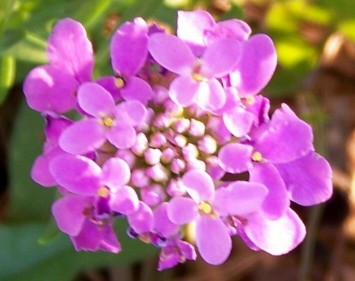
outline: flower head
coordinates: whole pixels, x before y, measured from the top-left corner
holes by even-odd
[[[127,235],[160,248],[158,271],[196,258],[195,246],[204,260],[211,264],[221,264],[227,259],[232,249],[232,237],[239,236],[250,248],[278,255],[292,251],[305,237],[305,226],[290,206],[291,201],[304,205],[322,203],[332,195],[331,170],[327,161],[314,151],[312,128],[299,118],[286,104],[269,116],[270,101],[259,93],[270,79],[276,67],[276,53],[271,38],[262,34],[252,35],[249,26],[244,22],[236,19],[217,22],[205,11],[178,12],[178,35],[170,35],[156,24],[149,25],[141,18],[122,24],[113,35],[110,45],[110,51],[113,74],[92,81],[93,56],[91,45],[82,26],[71,19],[65,19],[57,23],[49,40],[48,55],[50,64],[36,68],[29,73],[24,84],[24,90],[29,106],[43,113],[47,121],[44,152],[35,161],[32,171],[33,180],[44,186],[57,185],[62,195],[51,207],[59,229],[70,236],[76,250],[120,252],[121,248],[112,226],[117,217],[124,218],[128,223]],[[236,174],[249,173],[248,181],[226,181],[225,175]],[[186,239],[187,228],[193,232],[193,241]],[[74,121],[68,118],[71,109],[78,117]]]

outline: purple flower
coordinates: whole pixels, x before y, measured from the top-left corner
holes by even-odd
[[[126,100],[137,100],[145,104],[153,95],[150,85],[142,79],[136,76],[144,64],[148,54],[148,26],[142,18],[137,18],[132,22],[125,22],[114,34],[111,40],[110,51],[112,65],[116,75],[115,83],[116,87],[120,89],[122,98]]]
[[[311,127],[295,115],[288,106],[283,105],[281,109],[276,110],[270,122],[263,124],[253,132],[252,141],[244,143],[229,143],[222,147],[219,153],[219,158],[221,166],[226,172],[237,173],[249,171],[250,175],[250,181],[263,183],[270,191],[263,204],[263,209],[270,217],[275,219],[283,215],[289,207],[289,201],[287,188],[277,169],[274,165],[286,163],[293,161],[304,156],[314,149],[312,144],[313,138]]]
[[[213,180],[207,173],[197,170],[191,170],[182,177],[183,183],[190,197],[176,197],[170,200],[168,207],[168,217],[174,223],[181,225],[196,221],[196,243],[200,253],[204,260],[211,264],[222,264],[228,257],[232,248],[230,235],[223,219],[231,215],[241,217],[254,212],[258,209],[267,193],[267,189],[263,185],[244,182],[235,182],[224,188],[219,188],[215,191]]]
[[[117,253],[122,249],[113,230],[111,221],[106,219],[102,219],[95,217],[94,212],[93,198],[74,195],[68,195],[57,200],[52,207],[52,212],[60,230],[70,236],[77,251],[78,250],[95,251],[102,250],[110,252]]]
[[[78,104],[85,112],[91,116],[76,123],[71,126],[64,131],[59,139],[59,143],[62,149],[70,153],[77,154],[83,154],[94,150],[102,146],[108,140],[115,146],[120,149],[124,149],[132,147],[135,142],[136,134],[134,126],[138,126],[144,121],[146,114],[146,108],[139,102],[134,100],[123,102],[116,106],[113,98],[109,92],[96,83],[89,82],[83,84],[78,91]]]
[[[136,193],[131,187],[126,185],[129,181],[130,177],[130,170],[126,162],[118,158],[109,158],[101,168],[92,160],[82,156],[76,156],[67,154],[59,156],[51,161],[50,166],[50,170],[57,183],[68,191],[81,196],[95,196],[97,204],[107,204],[103,209],[108,209],[108,215],[111,210],[121,214],[129,214],[135,212],[139,207],[139,201]]]
[[[50,112],[61,113],[66,112],[74,108],[76,104],[76,91],[79,85],[84,82],[90,81],[94,63],[92,46],[87,37],[84,27],[80,23],[68,18],[60,21],[55,25],[53,32],[48,41],[47,56],[50,64],[40,66],[33,69],[26,77],[23,88],[26,98],[28,104],[32,109],[43,112]]]
[[[46,124],[45,130],[46,140],[44,146],[43,153],[36,158],[31,170],[31,176],[33,180],[43,186],[48,187],[56,185],[57,183],[51,174],[49,170],[49,165],[50,161],[59,155],[66,153],[59,147],[58,142],[59,137],[63,130],[72,124],[72,121],[64,117],[55,115],[49,114],[45,116]]]
[[[232,236],[239,236],[252,250],[263,250],[274,255],[280,255],[291,251],[305,238],[304,224],[290,206],[291,201],[304,205],[318,204],[328,199],[332,193],[330,164],[314,151],[312,129],[284,104],[269,117],[270,101],[258,93],[270,79],[276,67],[276,55],[274,46],[270,38],[262,34],[250,36],[251,30],[245,22],[235,19],[217,22],[205,11],[184,12],[179,11],[177,36],[168,34],[157,24],[148,25],[141,17],[122,24],[114,33],[110,43],[110,55],[114,76],[99,77],[92,83],[93,61],[92,47],[81,24],[69,19],[59,21],[50,37],[47,51],[50,64],[34,68],[25,79],[24,90],[29,106],[42,112],[47,122],[45,130],[46,140],[42,154],[36,159],[32,169],[32,179],[44,186],[56,185],[63,196],[52,205],[52,212],[59,229],[70,237],[76,250],[120,252],[121,248],[113,228],[117,216],[128,222],[127,235],[160,248],[158,270],[163,270],[196,258],[194,243],[187,242],[186,228],[194,239],[199,253],[206,262],[215,265],[223,263],[228,257],[232,248]],[[230,174],[249,173],[248,181],[234,180]],[[75,121],[67,118],[69,109],[76,115]]]
[[[172,100],[183,106],[188,106],[196,103],[203,109],[214,112],[219,109],[225,104],[226,99],[222,84],[215,78],[220,78],[228,74],[238,62],[240,54],[238,41],[232,40],[220,40],[208,46],[201,57],[195,56],[187,44],[175,36],[162,33],[157,33],[150,36],[148,47],[151,54],[158,63],[165,68],[179,75],[171,84],[169,90],[169,94]]]

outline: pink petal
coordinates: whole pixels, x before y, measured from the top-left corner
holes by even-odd
[[[106,135],[109,141],[115,146],[119,149],[125,149],[130,148],[135,144],[136,138],[136,132],[132,126],[126,123],[117,121],[116,120],[116,124],[108,131]]]
[[[133,100],[139,101],[144,104],[145,104],[152,98],[153,94],[153,92],[149,84],[145,81],[144,80],[137,77],[130,77],[126,79],[126,83],[124,87],[121,90],[121,94],[122,98],[126,100],[126,101]]]
[[[99,84],[101,86],[112,95],[112,96],[116,102],[122,100],[121,93],[121,89],[116,86],[116,80],[117,78],[113,76],[105,76],[95,80],[95,83]]]
[[[200,170],[194,169],[195,170],[190,170],[185,173],[182,178],[182,182],[184,185],[188,194],[189,194],[194,201],[198,203],[202,201],[209,201],[213,198],[214,194],[214,184],[212,178],[205,172]]]
[[[87,203],[82,197],[71,195],[58,199],[52,206],[52,212],[55,219],[57,223],[59,229],[63,232],[71,236],[76,236],[80,232],[84,222],[86,218],[83,214],[85,207],[87,207]]]
[[[332,171],[328,162],[321,156],[315,152],[312,151],[307,155],[289,163],[281,164],[276,166],[287,186],[290,198],[290,199],[298,204],[306,206],[322,203],[329,199],[331,197],[333,189],[332,182]]]
[[[223,39],[235,39],[239,41],[243,41],[247,40],[251,33],[251,30],[247,23],[241,20],[233,19],[228,20],[222,21],[217,23],[212,30],[208,30],[205,35],[208,41],[208,43],[218,40]]]
[[[145,106],[140,102],[135,100],[130,100],[132,101],[121,102],[117,107],[115,111],[115,118],[118,120],[126,122],[131,125],[133,126],[137,126],[143,123],[145,120],[147,116],[147,110]]]
[[[50,64],[67,73],[80,82],[85,82],[91,80],[91,76],[93,69],[94,62],[93,57],[93,51],[91,43],[88,39],[85,29],[80,23],[68,18],[61,20],[55,25],[52,34],[48,40],[47,56],[48,56]]]
[[[245,233],[252,242],[259,248],[273,255],[280,255],[288,253],[299,245],[304,239],[306,232],[304,224],[294,211],[293,212],[290,208],[282,217],[277,220],[270,220],[262,216],[261,213],[256,213],[249,217],[248,221],[244,227]]]
[[[115,189],[116,190],[111,190],[109,205],[112,210],[124,215],[128,215],[133,213],[138,210],[139,206],[139,199],[134,189],[129,186],[124,186],[120,187]]]
[[[218,156],[220,162],[220,166],[227,172],[232,173],[240,173],[249,170],[252,166],[251,158],[252,152],[252,146],[236,143],[230,143],[223,146],[220,150]]]
[[[71,192],[82,195],[95,195],[100,187],[101,183],[100,184],[101,169],[96,163],[89,159],[85,157],[81,156],[65,154],[66,155],[61,155],[52,160],[50,164],[50,169],[51,173],[58,184],[66,189]]]
[[[225,188],[221,188],[217,189],[213,203],[213,208],[221,215],[233,215],[244,216],[248,214],[256,211],[260,209],[263,202],[268,192],[267,188],[262,184],[247,182],[240,181],[236,181]]]
[[[276,50],[272,41],[267,35],[262,34],[252,35],[248,41],[243,42],[242,47],[242,51],[237,68],[240,76],[240,82],[236,84],[232,82],[233,86],[237,87],[241,96],[252,95],[259,93],[266,85],[270,80],[276,68],[277,60]]]
[[[270,122],[269,123],[267,129],[261,134],[258,137],[255,141],[254,150],[260,152],[264,158],[273,163],[285,163],[306,155],[310,151],[314,150],[313,145],[313,135],[311,126],[302,120],[298,118],[286,104],[283,104],[281,108],[275,111]]]
[[[200,254],[205,261],[210,264],[217,265],[221,264],[226,261],[230,254],[232,246],[231,238],[228,232],[227,228],[219,217],[214,218],[206,215],[201,215],[196,224],[196,243]]]
[[[219,40],[208,46],[206,50],[201,59],[202,63],[201,72],[202,75],[208,78],[220,78],[230,73],[237,64],[240,58],[241,52],[240,47],[240,43],[235,40],[223,39],[225,40]]]
[[[197,97],[197,102],[198,104],[201,108],[211,112],[216,112],[223,107],[226,101],[226,95],[222,86],[216,79],[211,79],[207,82],[200,82],[200,86],[198,90]]]
[[[242,137],[248,134],[253,124],[254,120],[254,115],[246,110],[240,106],[239,106],[237,107],[236,107],[232,110],[228,111],[223,115],[223,119],[224,123],[227,128],[234,136],[238,137]]]
[[[148,47],[150,52],[153,57],[160,65],[169,70],[175,73],[182,75],[190,75],[194,64],[196,59],[194,55],[190,49],[182,40],[175,36],[162,33],[155,33],[149,38],[149,42]]]
[[[90,118],[76,122],[72,125],[65,130],[64,130],[59,139],[59,146],[65,151],[69,153],[76,154],[83,154],[94,150],[102,145],[106,141],[105,136],[105,130],[104,126],[100,125],[96,119]]]
[[[23,90],[28,104],[32,109],[44,112],[48,111],[58,113],[64,113],[74,108],[76,103],[75,93],[79,83],[68,74],[63,72],[59,69],[46,65],[37,67],[30,71],[24,82]]]
[[[249,171],[250,175],[250,181],[260,183],[264,185],[268,188],[269,192],[264,201],[262,206],[262,210],[264,211],[266,216],[270,219],[277,219],[283,215],[288,209],[290,205],[290,201],[288,197],[288,193],[285,185],[276,168],[272,164],[266,163],[261,164],[255,164],[251,170]]]
[[[188,106],[193,104],[194,103],[201,85],[202,83],[198,82],[194,80],[189,76],[180,76],[175,79],[171,84],[169,90],[169,95],[172,100],[176,103],[183,106]]]
[[[140,200],[138,210],[134,212],[133,213],[128,215],[127,217],[129,225],[133,228],[136,233],[141,234],[149,232],[152,230],[154,221],[153,218],[153,213],[151,209],[148,205],[141,201]]]
[[[121,187],[129,182],[130,178],[130,169],[127,163],[123,160],[119,158],[111,158],[106,161],[102,167],[102,175],[101,179],[104,184],[109,186],[111,191],[112,190]]]
[[[108,115],[112,113],[115,107],[115,103],[113,98],[111,94],[98,84],[92,82],[88,82],[81,85],[78,90],[78,102],[81,108],[87,113],[98,118],[103,116],[103,114]]]
[[[186,224],[194,220],[195,220],[198,215],[198,207],[196,203],[193,199],[185,197],[174,197],[169,201],[167,209],[169,219],[174,223],[178,225],[181,225]]]
[[[147,46],[148,44],[148,28],[146,24],[143,19],[138,18],[133,22],[125,22],[114,34],[111,40],[110,50],[112,65],[114,70],[119,74],[125,76],[131,76],[136,74],[140,69],[143,65],[147,56],[148,52]]]
[[[31,178],[37,183],[43,186],[48,187],[56,185],[57,183],[56,181],[51,174],[49,169],[49,165],[52,160],[53,159],[59,155],[65,153],[65,152],[58,147],[56,149],[52,149],[49,153],[46,153],[41,155],[36,158],[31,170]]]
[[[161,204],[154,210],[154,231],[155,231],[160,235],[164,237],[169,237],[169,236],[177,234],[180,228],[179,226],[175,224],[169,219],[168,214],[168,204],[170,203],[165,202]]]
[[[201,10],[196,11],[178,11],[177,30],[177,34],[179,38],[186,42],[197,55],[200,55],[203,51],[205,47],[205,31],[213,28],[216,24],[212,16],[208,12]]]

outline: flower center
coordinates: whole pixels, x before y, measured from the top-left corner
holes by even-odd
[[[261,162],[263,159],[262,154],[259,152],[257,151],[253,153],[251,157],[253,161],[257,162]]]
[[[203,201],[198,205],[198,207],[199,211],[211,216],[216,216],[216,212],[213,209],[210,203]]]
[[[97,193],[98,195],[99,196],[103,198],[107,198],[108,197],[110,193],[109,189],[105,186],[101,186],[103,187],[100,187]]]
[[[114,124],[114,120],[110,117],[105,116],[105,117],[102,118],[102,124],[107,127],[112,127]]]
[[[125,86],[125,82],[123,78],[121,77],[116,77],[115,82],[115,86],[120,89],[124,87]]]
[[[192,74],[192,78],[196,81],[200,82],[207,81],[207,78],[205,77],[201,74],[197,72],[193,72]]]

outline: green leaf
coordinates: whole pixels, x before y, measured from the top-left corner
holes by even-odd
[[[16,225],[0,225],[0,243],[2,248],[0,258],[0,263],[2,268],[0,272],[0,280],[7,281],[44,281],[49,280],[54,281],[71,280],[79,271],[95,267],[102,267],[117,264],[128,264],[157,254],[157,249],[149,245],[146,245],[139,241],[128,238],[125,232],[127,225],[121,220],[117,225],[118,236],[123,249],[121,253],[116,254],[101,252],[76,252],[67,237],[61,233],[53,243],[46,245],[42,245],[37,242],[38,237],[45,227],[45,224],[31,223]]]
[[[9,90],[13,85],[15,79],[16,65],[16,60],[11,56],[0,56],[0,104],[4,101],[9,91]]]
[[[9,160],[10,184],[10,197],[9,220],[16,221],[47,221],[50,214],[50,206],[54,199],[55,189],[44,188],[34,183],[30,177],[30,173],[33,162],[37,156],[41,153],[44,137],[43,129],[44,123],[40,114],[32,110],[23,101],[18,113],[11,141]]]

